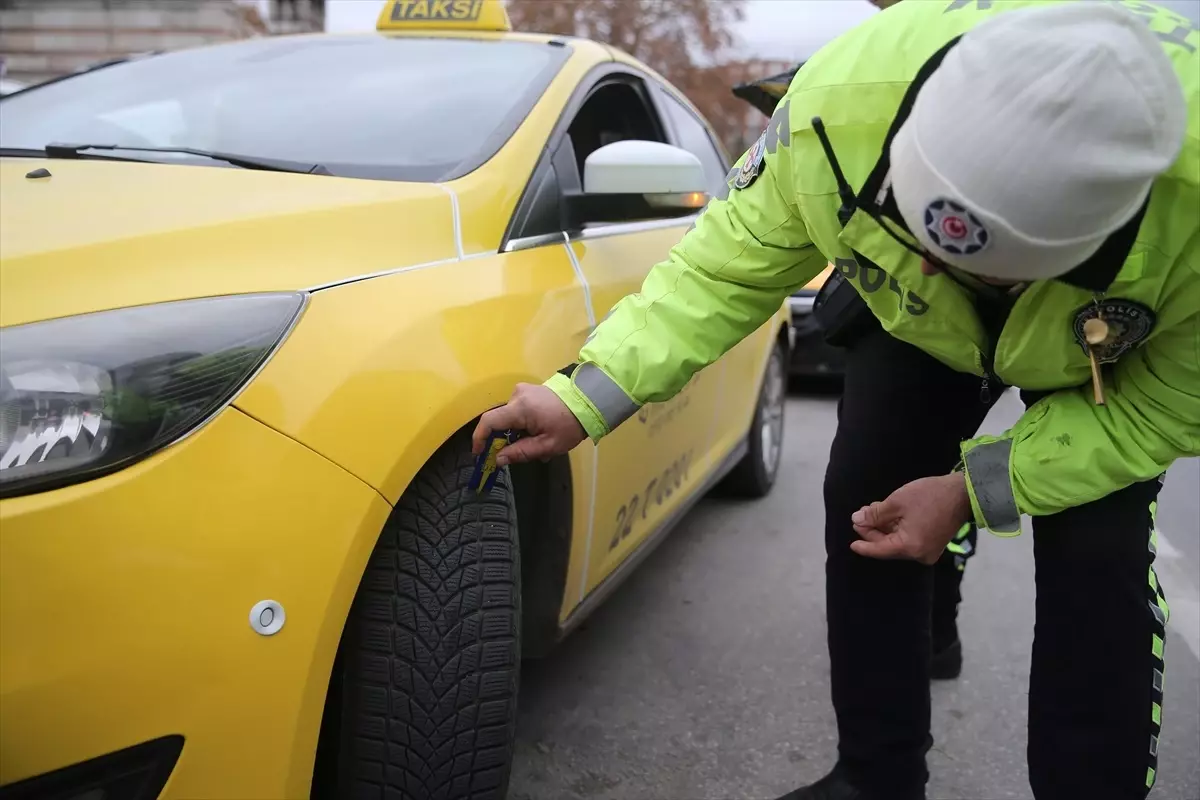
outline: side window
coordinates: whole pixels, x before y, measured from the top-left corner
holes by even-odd
[[[582,180],[586,158],[593,152],[603,146],[623,140],[646,140],[666,143],[666,139],[659,119],[646,97],[643,84],[639,80],[621,77],[603,82],[594,89],[582,106],[568,129],[567,136],[573,149],[579,175]]]
[[[583,189],[584,166],[588,156],[602,146],[625,140],[645,140],[668,143],[663,123],[647,93],[647,86],[640,78],[627,74],[608,75],[590,89],[551,154],[539,164],[510,224],[510,237],[519,238],[549,235],[563,230],[560,200],[563,192]],[[610,223],[586,223],[587,227]]]
[[[723,158],[710,137],[707,129],[689,108],[685,106],[666,91],[662,91],[660,96],[677,133],[679,146],[691,152],[700,159],[710,183],[710,193],[717,194],[726,180],[727,168]]]

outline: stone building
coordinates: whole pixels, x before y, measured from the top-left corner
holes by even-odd
[[[276,33],[297,33],[324,30],[324,0],[0,0],[0,59],[5,64],[6,78],[24,83],[33,83],[72,72],[93,64],[138,53],[171,50]]]
[[[258,0],[257,5],[261,9],[266,6],[265,14],[268,27],[272,34],[304,33],[324,30],[325,0],[270,0],[266,2]]]

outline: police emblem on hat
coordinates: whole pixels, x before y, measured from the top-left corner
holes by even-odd
[[[758,177],[764,164],[767,133],[765,131],[747,152],[743,163],[738,171],[732,186],[739,191],[750,186]]]
[[[957,255],[972,255],[984,249],[990,241],[990,235],[980,220],[963,206],[948,199],[936,199],[925,208],[924,223],[926,232],[934,243],[944,251]]]
[[[1156,323],[1156,314],[1148,307],[1135,301],[1117,298],[1089,304],[1079,309],[1075,315],[1073,323],[1073,334],[1086,355],[1090,351],[1085,337],[1084,328],[1089,319],[1101,318],[1107,326],[1107,339],[1093,348],[1099,363],[1113,363],[1128,351],[1146,339]]]

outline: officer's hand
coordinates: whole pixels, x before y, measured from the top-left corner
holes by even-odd
[[[907,558],[929,565],[936,562],[962,525],[971,519],[972,512],[964,474],[956,474],[924,478],[909,483],[894,492],[887,499],[864,507],[852,515],[852,523],[856,532],[863,540],[850,543],[851,549],[858,554],[874,558]]]
[[[581,443],[586,437],[586,433],[578,420],[554,392],[543,385],[518,383],[507,404],[484,413],[473,434],[473,452],[477,455],[481,452],[490,433],[496,430],[523,431],[528,436],[503,448],[497,455],[497,463],[501,465],[546,459],[566,453]]]

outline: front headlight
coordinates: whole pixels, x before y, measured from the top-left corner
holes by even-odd
[[[307,295],[290,293],[224,296],[107,311],[0,329],[0,498],[24,494],[91,479],[127,466],[169,445],[196,429],[232,400],[283,339],[303,308]]]

